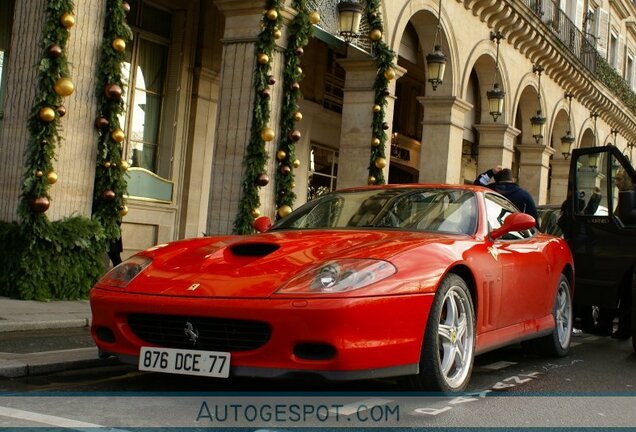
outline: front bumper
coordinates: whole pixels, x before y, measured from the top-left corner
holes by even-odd
[[[274,378],[307,374],[319,375],[330,380],[348,380],[417,374],[424,331],[434,294],[424,294],[354,298],[332,298],[318,299],[282,298],[250,299],[174,297],[130,294],[123,291],[95,288],[89,293],[92,312],[92,335],[101,353],[116,355],[123,361],[136,364],[141,346],[152,345],[138,338],[128,325],[128,314],[157,314],[253,320],[268,323],[271,327],[271,338],[262,346],[253,350],[232,352],[231,375],[242,376],[254,376]],[[294,352],[296,345],[305,343],[327,344],[336,350],[330,359],[312,360],[298,357]],[[98,338],[96,329],[105,327],[114,334],[114,341],[108,342]]]

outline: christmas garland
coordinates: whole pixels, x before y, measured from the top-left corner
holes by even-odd
[[[383,33],[383,26],[380,11],[380,0],[366,0],[366,15],[371,30],[369,34],[372,44],[372,51],[378,70],[374,84],[375,97],[374,98],[372,128],[372,136],[368,184],[386,184],[382,169],[386,167],[387,163],[386,152],[386,131],[390,126],[385,120],[385,109],[389,95],[388,84],[396,76],[393,64],[395,54],[382,39]]]
[[[238,213],[235,219],[233,231],[238,234],[246,234],[253,233],[253,220],[260,215],[260,206],[259,187],[266,186],[269,182],[269,177],[266,172],[267,152],[265,143],[275,140],[275,130],[269,125],[271,113],[270,100],[271,93],[270,86],[276,83],[275,78],[271,76],[271,61],[274,55],[276,40],[283,36],[280,28],[282,21],[280,10],[283,3],[279,0],[267,0],[267,9],[263,15],[261,23],[262,29],[255,44],[255,53],[257,60],[254,73],[253,84],[255,91],[250,138],[246,150],[243,162],[245,169],[243,176],[241,196]]]
[[[94,125],[99,133],[97,153],[92,214],[94,219],[103,227],[107,240],[119,239],[121,218],[128,212],[124,197],[127,193],[127,184],[125,176],[128,165],[122,154],[122,144],[126,138],[119,122],[119,117],[125,110],[125,102],[123,95],[122,64],[125,60],[126,45],[132,38],[132,32],[126,21],[126,15],[130,10],[129,4],[121,0],[107,0],[106,5],[106,14],[100,62],[98,66],[97,87],[97,105],[98,115]]]
[[[278,161],[278,168],[276,174],[276,197],[277,217],[282,218],[291,212],[296,196],[292,189],[295,187],[293,169],[300,167],[300,162],[295,156],[295,144],[301,137],[301,132],[295,127],[297,122],[302,121],[302,114],[299,110],[298,102],[302,95],[300,88],[300,84],[303,78],[303,72],[300,66],[300,58],[304,52],[303,47],[307,45],[313,33],[313,25],[321,21],[318,12],[308,12],[307,0],[295,0],[291,6],[298,12],[289,25],[289,36],[286,50],[284,54],[285,58],[285,68],[283,73],[284,89],[281,117],[280,138],[278,143],[276,157]]]
[[[28,129],[30,136],[25,153],[26,165],[18,208],[18,213],[24,229],[30,231],[37,237],[46,237],[46,228],[49,221],[45,214],[50,205],[49,189],[58,179],[53,167],[53,162],[56,158],[56,149],[60,142],[60,118],[67,112],[62,103],[62,98],[73,93],[74,86],[70,78],[67,56],[65,50],[69,35],[69,31],[76,22],[73,14],[74,4],[72,0],[48,0],[46,10],[46,16],[41,43],[43,54],[38,65],[37,92],[34,105],[28,119]]]

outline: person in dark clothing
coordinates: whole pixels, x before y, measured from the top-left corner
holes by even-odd
[[[123,245],[121,233],[121,221],[118,221],[119,231],[119,238],[110,241],[107,253],[110,260],[111,260],[113,267],[116,266],[122,262],[121,254],[123,251]]]
[[[511,170],[507,168],[502,169],[498,166],[479,175],[473,184],[488,187],[506,197],[521,211],[534,217],[538,225],[538,214],[536,205],[533,198],[529,193],[514,182]],[[495,183],[489,183],[493,178]]]
[[[587,215],[594,215],[598,208],[602,198],[601,191],[599,187],[595,187],[589,201],[582,212]]]

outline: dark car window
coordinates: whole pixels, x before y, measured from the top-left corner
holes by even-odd
[[[498,195],[488,193],[485,198],[487,217],[489,228],[489,232],[502,226],[504,221],[510,214],[519,212],[514,205],[504,198]],[[532,230],[515,231],[508,233],[501,237],[503,240],[517,240],[531,238],[535,230],[531,229]]]
[[[352,228],[375,227],[422,231],[435,231],[462,234],[472,234],[476,227],[476,200],[473,192],[459,189],[415,188],[406,188],[384,189],[375,189],[334,192],[309,202],[275,224],[272,229]]]

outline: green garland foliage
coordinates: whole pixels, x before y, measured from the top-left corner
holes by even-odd
[[[114,139],[118,132],[123,136],[118,116],[124,112],[125,107],[122,67],[126,55],[120,44],[118,50],[113,42],[117,39],[121,42],[127,43],[132,40],[132,32],[126,21],[127,3],[121,0],[107,0],[106,5],[106,14],[100,60],[98,67],[96,94],[97,93],[98,116],[95,124],[99,133],[95,174],[92,216],[103,228],[107,239],[114,240],[119,239],[122,213],[125,209],[125,196],[127,192],[127,183],[125,175],[128,165],[122,153],[121,143]]]
[[[385,108],[387,104],[387,97],[389,96],[388,85],[389,80],[385,76],[385,72],[392,68],[395,54],[382,39],[376,41],[372,41],[372,50],[378,70],[374,85],[375,96],[374,101],[377,106],[382,108],[378,111],[374,111],[372,123],[372,136],[379,141],[379,145],[372,145],[369,167],[369,184],[385,184],[385,178],[379,161],[383,160],[386,161],[386,143],[387,137],[385,131],[389,126],[385,121]],[[366,5],[366,15],[370,28],[379,30],[383,33],[383,25],[380,12],[381,0],[367,0]]]
[[[623,77],[604,59],[599,55],[597,58],[596,74],[600,81],[616,94],[623,103],[625,103],[632,113],[636,114],[636,94],[631,89],[629,85]]]
[[[254,233],[252,223],[260,206],[259,185],[264,186],[267,182],[262,180],[259,184],[259,179],[267,178],[265,170],[268,156],[263,135],[264,129],[268,128],[271,114],[269,86],[273,84],[271,76],[271,61],[273,60],[276,42],[275,34],[279,31],[282,20],[280,12],[283,3],[279,0],[268,0],[261,22],[261,31],[255,44],[255,52],[256,62],[253,81],[253,86],[255,90],[250,137],[246,150],[243,162],[244,169],[242,185],[242,193],[239,205],[238,213],[235,219],[233,230],[235,234],[247,234]],[[259,58],[264,59],[263,55],[267,56],[267,61],[259,62]]]
[[[68,299],[86,298],[90,289],[105,270],[103,258],[105,249],[103,231],[98,224],[83,217],[76,216],[47,224],[45,237],[37,233],[25,230],[16,223],[0,223],[0,259],[2,270],[0,274],[0,295],[27,300]]]
[[[68,62],[65,49],[69,36],[69,30],[61,25],[61,18],[66,14],[72,14],[74,5],[72,0],[48,0],[45,21],[40,44],[43,54],[37,66],[38,73],[36,98],[28,119],[29,141],[25,152],[26,164],[18,209],[18,213],[24,230],[33,232],[37,236],[45,236],[47,232],[48,219],[45,213],[50,201],[49,191],[51,184],[48,180],[49,173],[53,173],[53,162],[56,157],[56,149],[61,140],[59,118],[63,115],[62,98],[54,89],[57,81],[61,78],[69,78]],[[40,114],[44,109],[55,114],[51,121],[43,120]],[[37,210],[33,203],[37,199],[47,202]]]
[[[292,208],[297,195],[293,192],[294,182],[293,168],[300,166],[295,156],[295,142],[301,138],[300,130],[295,129],[295,123],[303,117],[299,110],[298,102],[302,96],[300,85],[303,78],[300,57],[303,52],[303,47],[307,45],[313,33],[313,26],[309,19],[309,12],[306,0],[295,0],[291,5],[298,12],[289,25],[288,30],[289,34],[287,46],[284,54],[285,58],[285,66],[283,74],[283,84],[284,88],[281,117],[280,136],[277,148],[278,168],[276,172],[276,199],[277,217],[279,218],[285,215],[285,206]]]

